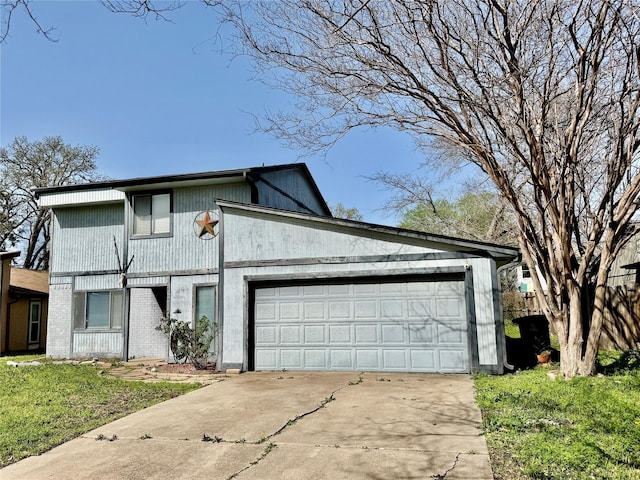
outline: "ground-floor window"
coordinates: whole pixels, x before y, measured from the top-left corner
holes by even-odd
[[[31,300],[29,307],[29,327],[28,336],[29,344],[38,344],[40,341],[42,302],[39,300]]]
[[[74,293],[74,324],[76,329],[120,329],[122,325],[122,291],[112,291],[78,292]]]
[[[203,317],[206,317],[210,323],[214,323],[216,319],[215,316],[215,286],[196,286],[195,291],[195,320],[196,322]]]

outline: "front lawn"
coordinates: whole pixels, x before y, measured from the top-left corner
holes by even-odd
[[[38,454],[90,430],[121,417],[154,404],[177,396],[199,387],[198,384],[143,383],[104,378],[96,367],[88,365],[54,364],[47,362],[40,366],[12,367],[7,365],[7,361],[29,361],[36,357],[2,357],[0,361],[0,468],[25,457]]]
[[[548,378],[548,369],[539,367],[533,370],[500,376],[477,375],[475,379],[476,397],[483,414],[483,426],[491,457],[495,478],[502,479],[640,479],[640,371],[632,369],[605,376],[573,379],[567,382],[560,378],[553,380]]]

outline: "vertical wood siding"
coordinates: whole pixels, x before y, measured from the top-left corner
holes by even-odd
[[[215,211],[214,199],[219,198],[241,202],[250,202],[250,189],[245,183],[225,185],[217,185],[206,187],[195,187],[175,189],[173,193],[173,202],[172,235],[168,237],[131,239],[129,243],[129,258],[135,254],[129,273],[164,272],[179,270],[208,269],[214,269],[218,267],[218,238],[208,240],[199,238],[194,230],[194,220],[199,213],[206,210]]]
[[[257,182],[256,185],[258,192],[258,204],[265,206],[304,213],[310,213],[325,214],[315,191],[308,182],[306,178],[298,170],[283,170],[285,171],[265,172],[260,175],[266,182]],[[289,196],[283,195],[278,189],[286,192]],[[302,203],[306,208],[302,207]]]
[[[100,357],[119,358],[123,356],[122,348],[123,344],[123,335],[121,331],[85,332],[75,331],[73,337],[73,357]]]
[[[76,207],[55,209],[53,223],[51,265],[51,272],[78,272],[102,270],[117,270],[117,263],[113,241],[114,234],[119,246],[122,251],[123,225],[124,218],[123,203]]]
[[[264,214],[229,209],[225,215],[225,242],[225,261],[244,260],[302,258],[331,256],[386,255],[437,252],[438,250],[422,246],[416,246],[401,242],[398,238],[390,235],[379,235],[354,229],[329,227],[325,228],[315,222],[299,219],[280,219],[276,221]]]
[[[469,259],[468,263],[472,266],[473,275],[474,293],[477,333],[478,355],[480,365],[493,365],[498,364],[496,338],[496,322],[499,320],[495,318],[494,307],[493,284],[492,279],[491,262],[487,259]]]
[[[122,288],[119,282],[119,275],[115,274],[109,274],[111,275],[79,276],[75,277],[75,290],[80,291],[112,290]]]

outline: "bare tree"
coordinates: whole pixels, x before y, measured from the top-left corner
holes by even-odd
[[[25,14],[36,28],[37,33],[41,34],[50,41],[57,41],[53,35],[55,27],[45,27],[34,12],[32,6],[31,0],[0,0],[0,44],[5,43],[9,35],[11,28],[12,21],[15,15],[21,12]]]
[[[389,126],[412,133],[420,143],[434,136],[459,149],[488,176],[515,214],[518,227],[518,243],[531,270],[541,306],[559,336],[562,373],[567,377],[593,374],[602,325],[606,283],[610,266],[638,208],[640,181],[638,168],[640,84],[639,59],[640,52],[639,7],[635,1],[450,0],[396,1],[358,0],[280,0],[229,5],[228,18],[238,29],[240,40],[266,80],[299,96],[295,111],[272,116],[266,128],[293,146],[317,152],[330,146],[356,126]],[[542,277],[548,285],[548,296],[543,295]]]
[[[7,148],[0,148],[0,170],[2,177],[0,196],[0,238],[3,242],[0,247],[5,248],[18,246],[24,249],[22,257],[23,268],[36,269],[47,269],[49,260],[50,214],[49,209],[39,209],[32,189],[41,187],[83,183],[104,178],[96,173],[95,159],[100,151],[94,146],[74,146],[64,143],[61,137],[46,137],[41,141],[29,142],[26,137],[17,137]]]

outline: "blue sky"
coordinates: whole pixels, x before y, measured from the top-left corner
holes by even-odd
[[[180,10],[171,14],[172,23],[110,13],[96,1],[33,1],[33,9],[44,26],[55,26],[58,42],[52,43],[36,33],[33,25],[22,14],[13,19],[9,39],[0,48],[0,144],[5,147],[17,136],[26,136],[33,141],[51,135],[60,135],[67,143],[99,146],[101,152],[98,161],[99,171],[115,179],[196,172],[305,161],[330,206],[341,202],[347,207],[358,207],[365,221],[395,225],[398,219],[383,209],[389,194],[365,177],[382,170],[404,173],[413,172],[421,162],[421,154],[415,150],[409,136],[389,130],[351,132],[323,157],[299,158],[301,153],[283,147],[278,140],[254,130],[254,115],[287,108],[293,100],[287,95],[269,88],[253,79],[249,60],[222,55],[214,15],[198,2],[189,2]]]

